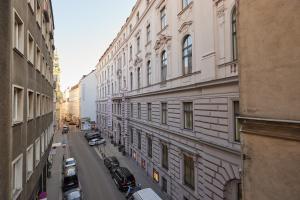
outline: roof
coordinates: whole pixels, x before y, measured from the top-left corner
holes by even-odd
[[[162,200],[151,188],[148,188],[140,190],[133,194],[133,196],[138,196],[142,199],[147,200]]]
[[[66,161],[72,161],[76,159],[73,158],[67,158]]]

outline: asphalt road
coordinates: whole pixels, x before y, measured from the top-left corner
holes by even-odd
[[[119,191],[113,181],[109,172],[104,165],[102,160],[99,157],[93,148],[89,146],[83,135],[78,130],[76,131],[73,127],[68,135],[68,140],[70,151],[70,155],[77,160],[78,169],[78,173],[79,179],[85,200],[121,200],[125,199],[124,194]]]

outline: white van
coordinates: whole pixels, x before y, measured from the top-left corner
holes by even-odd
[[[163,200],[150,188],[145,188],[147,189],[143,189],[136,192],[131,196],[130,200]]]

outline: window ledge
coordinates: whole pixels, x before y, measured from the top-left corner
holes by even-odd
[[[33,117],[28,117],[27,122],[28,120],[28,122],[33,120],[35,118]]]
[[[192,6],[194,2],[192,1],[191,0],[190,4],[185,7],[179,12],[177,16],[181,16],[185,11],[192,7]]]
[[[27,176],[27,180],[28,182],[31,177],[33,173],[33,171],[28,171],[30,172],[27,172],[26,178]]]
[[[17,47],[14,47],[13,49],[16,53],[22,57],[24,57],[24,53],[20,51]]]
[[[169,25],[167,25],[156,34],[159,35],[167,29]]]
[[[18,189],[14,189],[13,192],[13,196],[12,194],[13,200],[16,200],[20,195],[22,191],[22,188]]]
[[[23,123],[23,121],[13,121],[13,126],[17,126]]]

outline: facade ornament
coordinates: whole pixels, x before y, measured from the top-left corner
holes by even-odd
[[[178,33],[182,33],[185,29],[185,32],[188,30],[191,25],[192,25],[193,21],[187,21],[189,22],[184,22],[180,27],[178,31],[180,32]]]
[[[136,56],[136,59],[134,61],[134,66],[136,66],[144,60],[138,56]]]
[[[156,51],[160,49],[161,49],[161,47],[166,45],[172,38],[171,36],[167,36],[163,34],[161,34],[159,38],[156,42],[154,48]]]
[[[220,7],[217,9],[217,17],[220,18],[224,16],[225,14],[225,9],[224,5]]]

